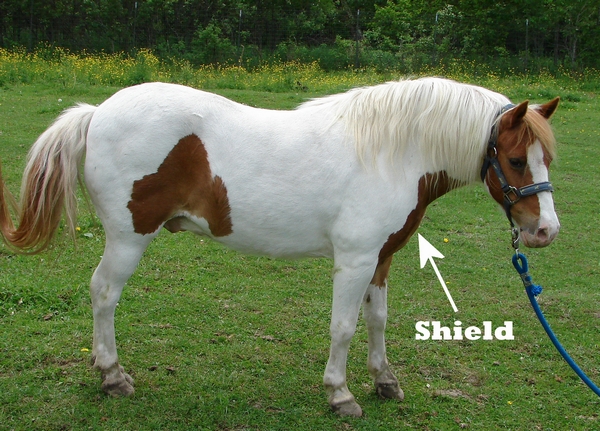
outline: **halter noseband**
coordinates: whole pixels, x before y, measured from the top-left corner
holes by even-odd
[[[481,171],[481,180],[484,182],[488,171],[490,167],[492,167],[499,181],[504,197],[504,207],[508,220],[514,229],[514,225],[510,211],[511,207],[515,204],[522,198],[546,191],[553,192],[554,189],[551,183],[547,181],[533,184],[517,188],[508,184],[497,157],[497,144],[498,134],[497,127],[494,126],[489,140],[487,149]],[[508,104],[501,109],[499,116],[516,106],[513,104]]]

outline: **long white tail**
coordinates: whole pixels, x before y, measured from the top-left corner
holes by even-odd
[[[5,185],[0,172],[0,231],[4,240],[13,250],[24,253],[38,253],[48,247],[59,225],[64,210],[69,231],[74,234],[76,226],[76,198],[75,193],[79,176],[79,167],[85,152],[87,131],[96,107],[86,104],[80,104],[64,111],[61,115],[36,141],[29,152],[27,165],[24,171],[19,204],[14,204],[18,222],[18,228],[13,223],[7,202],[16,202]]]

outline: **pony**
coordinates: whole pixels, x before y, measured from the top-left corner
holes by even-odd
[[[67,230],[76,231],[76,187],[80,179],[104,228],[106,239],[104,254],[91,279],[90,289],[93,312],[92,365],[100,371],[103,391],[113,396],[134,394],[133,380],[118,361],[113,314],[123,289],[152,239],[164,228],[171,232],[188,231],[209,237],[241,252],[284,258],[325,257],[333,259],[333,298],[330,328],[331,344],[323,381],[331,409],[343,416],[360,416],[363,412],[346,384],[346,359],[361,307],[368,331],[368,369],[379,397],[402,400],[405,396],[386,359],[387,279],[393,255],[409,241],[432,201],[457,187],[481,181],[493,199],[503,206],[527,247],[549,246],[560,230],[547,173],[557,149],[549,121],[560,99],[531,107],[527,101],[512,106],[505,96],[483,88],[434,77],[385,83],[311,100],[290,111],[259,109],[239,104],[220,96],[183,86],[164,83],[148,83],[120,90],[97,107],[82,103],[67,110],[33,143],[23,177],[20,202],[15,202],[1,179],[0,230],[7,246],[21,253],[38,253],[47,248],[64,215]]]

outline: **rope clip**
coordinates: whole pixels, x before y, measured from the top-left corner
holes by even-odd
[[[517,255],[519,254],[520,234],[519,228],[513,226],[512,231],[512,246],[515,251],[516,256]]]

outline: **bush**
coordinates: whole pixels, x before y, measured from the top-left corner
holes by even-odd
[[[383,72],[402,69],[401,61],[397,56],[390,52],[377,49],[364,49],[359,58],[360,63],[365,66],[374,68],[378,72]]]
[[[128,85],[137,85],[146,82],[150,82],[154,80],[153,76],[159,61],[149,50],[141,50],[136,54],[134,65],[130,71],[128,81]]]
[[[190,59],[193,63],[201,64],[230,63],[235,61],[236,48],[229,39],[222,36],[222,31],[220,27],[210,22],[205,28],[197,30],[192,45],[192,51]]]

